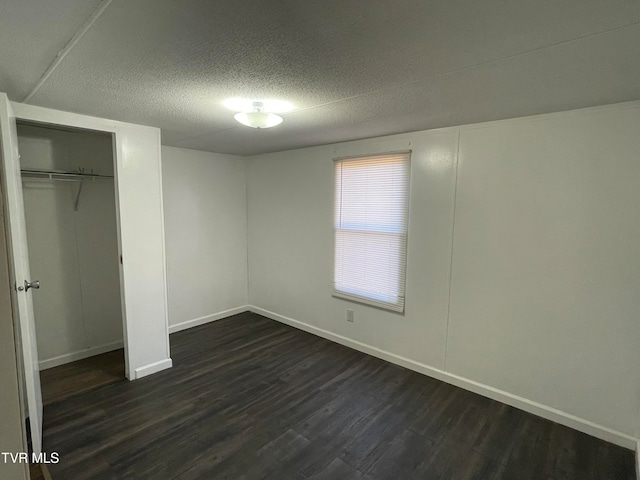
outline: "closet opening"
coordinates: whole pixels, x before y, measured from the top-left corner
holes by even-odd
[[[123,326],[123,305],[121,287],[121,261],[115,176],[114,136],[110,133],[28,122],[18,121],[17,128],[31,278],[40,282],[34,287],[33,303],[43,403],[48,404],[109,383],[125,380],[125,360]]]

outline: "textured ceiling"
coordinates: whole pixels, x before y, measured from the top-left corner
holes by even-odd
[[[486,0],[482,1],[430,0],[216,0],[124,0],[102,1],[74,0],[2,2],[0,17],[0,91],[6,91],[12,99],[53,108],[161,127],[165,144],[211,151],[246,155],[388,134],[640,99],[640,2],[636,0]],[[237,97],[288,99],[295,107],[282,125],[265,131],[239,126],[221,101]],[[77,31],[86,31],[51,72],[46,69]]]
[[[31,0],[0,0],[0,91],[6,92],[12,100],[22,101],[55,58],[58,53],[74,35],[100,3],[100,0],[57,0],[53,1]]]

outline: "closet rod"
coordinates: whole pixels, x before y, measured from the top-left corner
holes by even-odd
[[[80,197],[84,180],[89,180],[94,181],[97,179],[105,179],[114,178],[114,176],[97,174],[92,173],[76,172],[50,171],[40,170],[31,170],[25,169],[20,171],[23,177],[37,178],[45,180],[47,179],[54,180],[79,182],[74,202],[74,211],[78,211]]]
[[[68,172],[56,171],[32,170],[24,169],[26,170],[21,170],[22,176],[26,177],[47,179],[54,180],[78,180],[87,179],[114,178],[113,175],[105,175],[89,173]]]

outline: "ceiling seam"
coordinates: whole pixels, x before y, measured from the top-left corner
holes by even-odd
[[[114,0],[103,0],[80,28],[76,32],[66,45],[61,49],[52,62],[47,68],[36,84],[22,101],[22,103],[28,103],[50,77],[63,60],[87,32],[96,22],[112,2]]]
[[[387,90],[425,82],[439,77],[462,72],[485,66],[499,63],[504,61],[538,52],[547,49],[584,40],[588,38],[640,25],[640,21],[636,21],[625,25],[585,35],[571,39],[562,41],[499,58],[462,67],[445,72],[438,73],[427,76],[421,79],[402,83],[398,83],[341,99],[332,101],[295,110],[288,113],[295,113],[313,109],[353,99]]]
[[[625,25],[604,30],[547,45],[522,52],[517,53],[496,59],[490,60],[427,76],[418,80],[390,85],[366,92],[332,101],[294,110],[281,115],[286,118],[287,114],[293,114],[310,110],[358,98],[409,85],[418,84],[441,77],[466,71],[489,65],[496,64],[504,61],[538,52],[542,50],[576,42],[595,36],[604,34],[640,25],[640,21],[636,21]],[[212,130],[205,133],[179,139],[175,143],[180,144],[185,142],[235,129],[243,127],[234,127]]]

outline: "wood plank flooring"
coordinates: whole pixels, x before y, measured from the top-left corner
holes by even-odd
[[[95,388],[104,385],[125,380],[124,353],[123,348],[113,351],[80,360],[49,369],[40,372],[43,402],[45,405]]]
[[[250,313],[246,313],[171,335],[171,348],[174,368],[134,382],[123,381],[101,385],[72,396],[61,396],[44,407],[45,451],[60,453],[61,462],[49,467],[54,480],[110,479],[299,480],[507,479],[522,480],[634,480],[634,453],[521,411]]]
[[[30,480],[45,480],[45,478],[41,468],[41,465],[37,464],[30,464],[29,466],[29,470]]]

